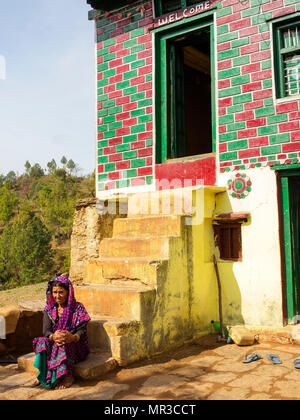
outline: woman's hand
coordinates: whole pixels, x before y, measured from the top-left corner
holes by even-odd
[[[57,346],[61,346],[67,344],[69,344],[75,341],[76,341],[76,335],[71,334],[69,331],[57,330],[53,335],[53,339],[55,343]]]

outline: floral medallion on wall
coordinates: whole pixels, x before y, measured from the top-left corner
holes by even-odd
[[[236,173],[232,178],[228,180],[228,190],[230,195],[234,198],[236,198],[241,199],[246,197],[250,193],[252,184],[249,177],[245,174],[240,173]]]

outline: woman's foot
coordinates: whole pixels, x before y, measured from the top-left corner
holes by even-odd
[[[74,382],[74,379],[72,375],[67,375],[69,376],[64,376],[62,379],[55,388],[56,389],[66,389],[72,386]]]
[[[36,387],[40,385],[40,383],[38,379],[37,378],[33,381],[32,386],[35,387]]]

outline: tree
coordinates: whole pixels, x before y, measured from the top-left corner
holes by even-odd
[[[42,222],[40,218],[35,216],[31,213],[22,213],[13,223],[5,228],[0,238],[0,282],[6,286],[13,287],[41,282],[47,280],[51,274],[51,270],[54,266],[53,257],[53,251],[51,245],[51,233]]]
[[[73,172],[76,168],[76,166],[73,160],[71,159],[70,159],[67,164],[67,169],[69,169],[69,172],[71,176]]]
[[[67,161],[67,159],[64,155],[61,160],[61,162],[64,168],[66,167]]]
[[[16,184],[17,180],[17,177],[14,171],[10,171],[6,176],[5,179],[5,183],[9,188],[13,188]]]
[[[51,161],[47,163],[48,170],[49,174],[53,174],[57,168],[57,165],[55,159],[52,159]]]
[[[27,160],[24,166],[25,166],[25,171],[26,175],[28,175],[29,177],[30,173],[31,165],[29,161]]]
[[[57,168],[54,172],[54,176],[64,181],[66,180],[67,176],[66,170],[63,168]]]
[[[44,176],[44,172],[40,165],[37,163],[33,165],[30,170],[30,176],[35,178],[39,178],[43,176]]]
[[[69,238],[72,230],[76,195],[72,196],[67,188],[67,183],[63,180],[59,180],[49,187],[42,189],[39,195],[39,201],[43,219],[48,227],[58,239]]]
[[[12,217],[13,211],[18,202],[18,199],[16,193],[10,189],[8,184],[6,184],[1,188],[0,189],[0,222],[7,223],[10,219]]]

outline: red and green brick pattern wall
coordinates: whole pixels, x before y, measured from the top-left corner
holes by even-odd
[[[151,184],[153,179],[152,93],[152,48],[151,35],[148,31],[148,26],[152,24],[152,2],[138,2],[122,9],[101,15],[96,21],[97,43],[97,70],[98,144],[98,191],[140,186]]]
[[[221,172],[237,169],[284,164],[300,163],[300,99],[287,100],[279,103],[274,100],[274,89],[272,53],[273,43],[271,36],[271,19],[300,12],[300,0],[220,0],[215,3],[216,13],[217,98],[216,98],[218,121],[217,146]],[[91,11],[91,18],[95,19],[97,42],[97,94],[98,120],[97,125],[98,191],[150,185],[154,180],[153,168],[155,152],[153,148],[153,84],[154,76],[152,35],[153,21],[152,1],[141,0],[109,13]]]
[[[278,103],[274,102],[274,91],[275,87],[272,75],[272,53],[273,43],[271,36],[270,20],[285,15],[291,15],[300,10],[300,0],[250,0],[242,2],[238,0],[225,0],[220,3],[217,13],[217,42],[219,141],[219,148],[220,168],[221,172],[248,167],[270,166],[274,165],[300,163],[300,132],[299,128],[300,110],[300,100],[288,100]]]

